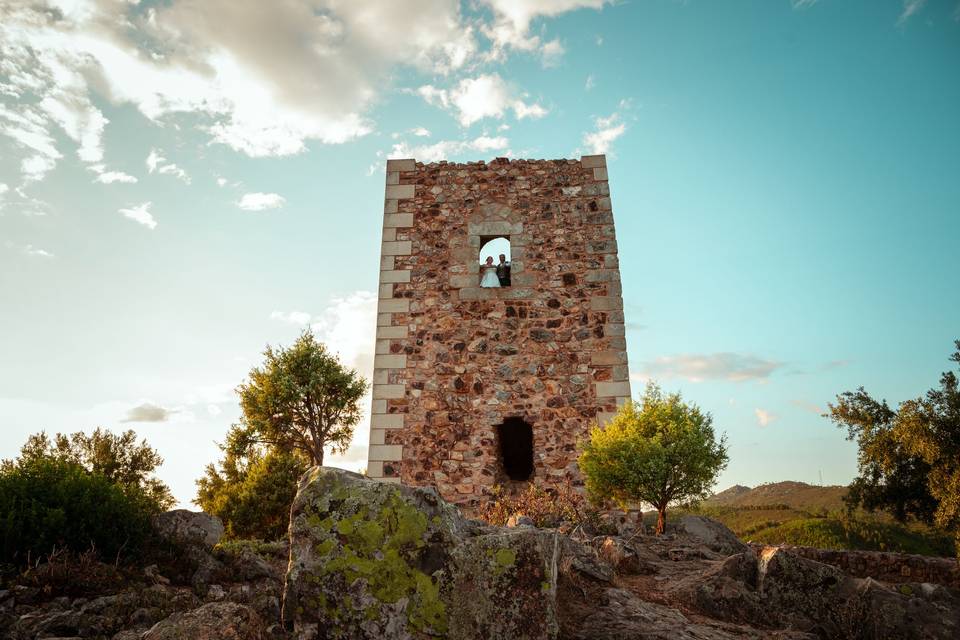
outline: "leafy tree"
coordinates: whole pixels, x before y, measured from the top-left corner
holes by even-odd
[[[69,460],[47,456],[36,456],[6,462],[0,470],[0,564],[21,568],[58,550],[64,549],[78,553],[93,549],[103,558],[111,560],[134,557],[151,532],[150,518],[156,507],[137,492],[130,493],[100,473],[92,472]]]
[[[219,466],[208,465],[204,476],[197,481],[198,494],[194,502],[206,512],[218,516],[224,522],[227,536],[234,538],[277,540],[285,534],[289,520],[290,507],[296,493],[298,480],[309,467],[308,459],[300,452],[247,444],[240,430],[235,426],[228,434],[227,441],[221,448],[225,455]]]
[[[728,459],[725,436],[716,441],[710,414],[702,412],[697,406],[684,403],[679,393],[666,395],[652,381],[646,388],[641,402],[626,402],[606,427],[593,427],[578,461],[585,478],[588,493],[597,503],[611,499],[624,508],[631,503],[648,502],[658,510],[657,535],[664,531],[667,507],[672,503],[705,498],[719,473],[726,466]]]
[[[56,434],[51,440],[44,431],[30,436],[21,450],[20,460],[24,462],[49,458],[78,465],[92,473],[98,474],[132,494],[141,495],[159,511],[170,509],[176,502],[169,488],[153,474],[163,462],[163,458],[143,439],[138,444],[135,432],[131,430],[116,434],[98,427],[93,433]]]
[[[366,391],[367,383],[356,371],[345,367],[307,330],[288,348],[266,347],[264,365],[251,369],[248,380],[237,388],[243,414],[240,430],[235,438],[238,444],[266,444],[285,450],[299,450],[314,464],[323,465],[325,447],[337,452],[345,452],[352,439],[354,426],[359,422],[361,414],[359,401]]]
[[[847,438],[858,443],[859,475],[851,485],[847,500],[851,509],[860,506],[868,510],[887,509],[900,521],[913,518],[954,533],[960,543],[960,392],[957,375],[950,370],[940,376],[940,387],[928,390],[924,396],[902,402],[894,412],[885,400],[877,401],[862,388],[837,395],[837,404],[830,404],[827,417],[848,431]],[[960,339],[950,360],[960,364]]]

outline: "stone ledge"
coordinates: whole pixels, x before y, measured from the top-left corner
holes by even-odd
[[[591,168],[606,167],[606,156],[602,154],[600,155],[589,155],[581,157],[581,166],[584,168]]]
[[[380,283],[409,283],[411,271],[409,270],[390,270],[380,271]]]
[[[397,326],[382,326],[377,328],[376,333],[376,339],[400,339],[408,337],[409,333],[409,327],[406,325],[399,325]]]
[[[404,241],[384,241],[382,244],[382,248],[381,255],[386,256],[411,255],[412,251],[412,245],[411,241],[408,240]]]
[[[386,167],[386,172],[412,171],[416,170],[416,159],[390,159],[392,160],[387,160]]]
[[[619,382],[595,382],[596,396],[599,398],[616,398],[625,397],[629,398],[630,394],[630,386],[629,382]]]
[[[402,459],[402,445],[376,445],[372,444],[369,448],[369,461],[393,461]]]
[[[413,213],[392,213],[384,215],[384,228],[405,228],[413,226]]]
[[[412,199],[415,195],[415,185],[411,184],[405,185],[386,185],[386,199]]]
[[[378,385],[374,384],[372,388],[372,398],[377,399],[399,399],[404,397],[405,393],[405,386],[400,384],[388,385],[390,384]]]
[[[590,306],[592,311],[599,311],[622,310],[622,298],[619,296],[596,296],[591,298],[590,299]]]
[[[380,355],[375,355],[374,362],[374,369],[401,369],[406,368],[406,355],[403,354],[395,355],[378,354]]]
[[[380,298],[378,310],[381,313],[402,312],[404,313],[409,311],[410,300],[406,298],[396,298],[386,299]]]
[[[404,414],[372,414],[370,420],[371,428],[396,429],[404,427]]]

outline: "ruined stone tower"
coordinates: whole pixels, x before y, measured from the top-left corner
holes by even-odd
[[[517,488],[527,481],[546,486],[582,481],[576,464],[577,444],[595,420],[604,421],[630,394],[619,267],[605,156],[544,161],[498,159],[490,163],[419,163],[412,159],[387,161],[368,472],[371,477],[416,485],[434,485],[446,500],[459,503],[475,501],[496,484]],[[479,253],[486,242],[500,237],[510,242],[511,265],[509,286],[482,289]]]

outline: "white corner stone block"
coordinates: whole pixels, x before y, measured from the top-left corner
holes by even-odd
[[[384,215],[384,228],[405,228],[413,226],[413,213],[393,213]]]
[[[396,414],[375,414],[371,415],[371,428],[395,429],[404,427],[404,414],[394,413]]]
[[[584,168],[591,168],[606,167],[606,160],[605,155],[589,155],[581,157],[581,166]]]
[[[375,399],[399,399],[404,397],[405,391],[405,386],[400,384],[388,385],[378,385],[374,384],[372,390],[372,397]]]
[[[374,369],[401,369],[406,368],[406,354],[395,354],[391,355],[383,354],[379,354],[375,355],[374,364]]]
[[[399,325],[397,326],[382,326],[377,328],[376,333],[377,339],[399,339],[408,337],[409,329],[407,325]]]
[[[386,256],[410,255],[412,251],[412,245],[411,241],[408,240],[404,241],[384,241],[382,244],[382,248],[381,255]]]
[[[385,435],[386,431],[383,429],[370,429],[370,439],[369,444],[374,445],[381,445],[385,443]]]
[[[389,283],[381,284],[379,288],[379,299],[389,299],[393,297],[393,284]]]
[[[601,398],[606,397],[629,397],[630,393],[630,386],[628,382],[595,382],[596,396]]]
[[[409,283],[410,281],[411,270],[388,270],[380,272],[380,279],[381,283]]]
[[[379,461],[369,460],[369,452],[368,454],[367,476],[371,478],[378,478],[378,479],[383,477],[383,462]]]
[[[416,169],[416,159],[390,159],[392,160],[387,160],[386,167],[386,172],[415,171]]]
[[[608,181],[608,176],[607,169],[604,167],[598,167],[593,169],[594,181]]]
[[[404,313],[409,312],[410,300],[406,298],[395,298],[391,299],[380,299],[378,309],[380,313],[390,313],[399,312]]]
[[[414,197],[415,193],[415,185],[409,184],[405,185],[386,185],[386,198],[399,200],[402,199],[410,199]]]

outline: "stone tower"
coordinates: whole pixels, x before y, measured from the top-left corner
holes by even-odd
[[[594,421],[604,422],[630,395],[619,267],[605,156],[572,159],[423,164],[411,159],[387,161],[368,472],[371,477],[414,485],[432,485],[448,501],[469,504],[498,484],[517,489],[528,481],[544,486],[581,482],[576,462],[578,443]],[[481,288],[479,254],[486,241],[506,237],[511,253],[510,287]]]

